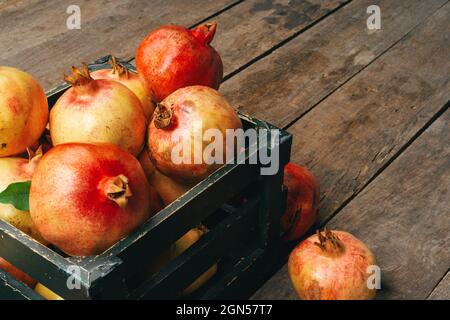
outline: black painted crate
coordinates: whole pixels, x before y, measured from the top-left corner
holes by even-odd
[[[280,259],[281,248],[279,221],[285,202],[282,184],[283,170],[272,176],[260,175],[261,164],[248,164],[247,160],[244,164],[226,164],[173,203],[165,208],[125,238],[100,255],[82,258],[67,257],[54,248],[45,247],[9,224],[0,220],[0,255],[26,273],[66,299],[114,299],[118,298],[139,299],[173,299],[195,279],[215,263],[219,261],[219,269],[216,275],[189,298],[196,299],[227,299],[248,298],[267,278]],[[186,251],[149,279],[136,281],[136,274],[168,245],[174,242],[190,229],[202,222],[206,223],[210,231]],[[0,270],[0,299],[43,299],[28,287]],[[292,136],[280,129],[279,160],[281,169],[289,160]],[[244,128],[277,129],[265,122],[240,114]],[[81,288],[69,290],[66,279],[73,275],[70,271],[73,266],[79,267]],[[69,86],[62,85],[47,93],[50,107]],[[91,70],[106,68],[107,56],[90,65]],[[131,71],[135,71],[134,66],[124,63]],[[258,145],[258,149],[269,147]]]

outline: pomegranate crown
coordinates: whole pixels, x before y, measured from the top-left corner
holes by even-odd
[[[154,123],[156,128],[161,129],[167,128],[171,123],[172,121],[173,113],[173,109],[170,107],[161,102],[157,104],[154,114]]]
[[[120,175],[115,177],[108,179],[106,183],[106,195],[109,199],[113,201],[122,208],[126,207],[128,203],[128,200],[133,194],[129,185],[129,181],[127,177],[123,175]]]
[[[93,80],[90,74],[88,66],[86,63],[82,63],[82,68],[81,70],[73,66],[72,67],[72,75],[68,76],[65,72],[64,75],[64,80],[73,86],[81,86],[89,83]]]
[[[129,77],[129,73],[128,69],[118,62],[116,57],[112,55],[108,62],[112,67],[112,74],[116,74],[120,77],[128,78]]]
[[[32,149],[33,148],[27,147],[26,150],[28,155],[28,159],[30,163],[32,162],[36,162],[40,160],[41,157],[42,159],[43,153],[43,149],[41,145],[39,145],[36,150]]]
[[[209,23],[207,23],[200,25],[191,31],[192,35],[197,39],[206,44],[211,44],[209,43],[213,40],[217,27],[217,23],[213,22]]]
[[[344,245],[337,235],[331,231],[325,228],[324,229],[323,233],[318,230],[317,231],[317,236],[319,240],[319,242],[314,242],[314,245],[318,246],[322,251],[328,254],[333,256],[342,254],[343,253],[345,249]]]

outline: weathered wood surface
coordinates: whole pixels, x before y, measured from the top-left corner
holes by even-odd
[[[1,50],[0,65],[9,65],[18,67],[33,74],[41,83],[46,90],[58,85],[61,81],[63,71],[68,71],[71,65],[79,65],[81,61],[90,62],[107,54],[112,53],[122,58],[131,58],[140,40],[152,29],[163,24],[174,23],[189,26],[194,24],[239,1],[236,0],[218,0],[196,1],[171,0],[139,1],[128,0],[116,1],[96,1],[80,0],[75,2],[81,8],[81,30],[69,30],[66,25],[66,21],[69,16],[66,12],[67,8],[71,3],[66,0],[40,1],[5,1],[0,4],[0,46]]]
[[[227,77],[247,64],[252,62],[278,46],[291,37],[295,36],[347,2],[349,0],[330,0],[326,1],[318,0],[295,1],[289,0],[249,0],[233,8],[215,18],[220,26],[215,44],[224,61],[224,72]]]
[[[228,77],[259,58],[275,49],[286,41],[302,32],[313,24],[327,16],[332,11],[338,9],[349,0],[330,0],[325,2],[320,0],[297,1],[287,0],[248,0],[210,19],[218,24],[217,34],[212,44],[221,55],[224,65],[224,75]]]
[[[0,64],[11,65],[21,61],[20,67],[36,76],[47,90],[60,82],[61,72],[73,64],[78,64],[82,61],[91,61],[108,53],[112,53],[126,59],[131,59],[140,40],[153,28],[162,24],[173,23],[189,26],[211,15],[215,15],[211,20],[220,24],[214,45],[221,54],[224,61],[225,75],[234,72],[250,61],[257,58],[328,14],[348,0],[332,0],[325,2],[318,0],[311,0],[292,3],[288,0],[265,1],[251,0],[240,3],[240,1],[195,1],[191,4],[184,1],[154,2],[150,5],[146,2],[122,1],[107,1],[103,2],[83,1],[79,2],[82,20],[81,30],[67,30],[66,25],[68,1],[36,1],[25,7],[9,5],[0,18],[0,27],[15,26],[0,36],[0,44],[3,39],[7,49],[0,59]],[[231,7],[216,16],[214,12],[227,6]],[[47,62],[37,58],[46,57]]]
[[[382,290],[378,293],[377,298],[404,299],[425,299],[448,268],[450,264],[450,220],[448,214],[450,198],[450,110],[437,120],[369,186],[334,218],[328,226],[334,229],[347,230],[364,241],[370,247],[377,257],[377,264],[381,267]],[[296,295],[291,287],[287,274],[287,267],[285,266],[253,297],[257,299],[296,299]],[[441,287],[436,288],[431,298],[448,298],[449,281],[448,276],[441,283]]]
[[[420,0],[400,1],[383,0],[379,1],[367,0],[356,0],[342,8],[321,22],[250,67],[224,83],[220,89],[233,105],[241,110],[258,118],[266,120],[278,126],[283,127],[291,123],[305,112],[309,110],[391,47],[413,28],[419,24],[447,1],[443,0],[424,1]],[[366,10],[371,3],[379,5],[382,12],[382,29],[375,31],[368,30],[366,26],[367,15]]]
[[[444,108],[445,103],[449,100],[450,85],[449,36],[446,31],[450,14],[450,5],[446,5],[394,47],[365,70],[360,73],[291,127],[290,131],[297,137],[291,160],[308,166],[318,176],[322,190],[319,223],[325,222],[360,191],[375,175],[385,167],[396,153]],[[256,294],[254,298],[287,298],[292,294],[285,267]],[[389,235],[386,224],[383,230]],[[443,143],[441,139],[434,144]],[[448,200],[445,204],[448,212]],[[391,292],[395,297],[398,292]],[[411,260],[415,257],[413,251]],[[430,187],[435,188],[433,182]]]
[[[448,58],[450,51],[450,37],[447,31],[450,5],[446,5],[424,24],[415,30],[377,61],[356,76],[299,121],[288,129],[297,138],[292,153],[291,160],[307,165],[316,173],[321,183],[322,191],[320,220],[324,221],[340,207],[348,199],[357,193],[389,160],[396,153],[439,111],[450,98],[450,62]]]
[[[446,276],[443,278],[433,291],[428,298],[430,300],[450,300],[450,272],[447,272]]]
[[[329,224],[330,228],[346,229],[365,241],[377,257],[377,264],[381,267],[382,289],[379,293],[379,298],[402,299],[426,299],[437,283],[447,271],[450,265],[450,218],[449,213],[450,191],[450,113],[448,111],[437,120],[371,184],[334,219]]]

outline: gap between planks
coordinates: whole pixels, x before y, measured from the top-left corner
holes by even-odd
[[[426,300],[450,300],[450,268],[445,275],[442,277],[428,296]]]
[[[321,101],[364,67],[391,47],[409,32],[442,6],[447,1],[441,0],[433,0],[426,2],[416,0],[410,1],[362,0],[351,2],[324,20],[255,63],[222,84],[220,91],[229,99],[231,104],[242,111],[281,127],[289,126],[306,111],[310,111]],[[366,9],[369,4],[378,4],[384,12],[382,30],[368,31],[365,24],[367,18]]]
[[[331,0],[326,3],[316,0],[303,1],[293,5],[287,0],[265,1],[257,0],[247,0],[246,2],[219,15],[215,15],[218,28],[215,39],[212,44],[221,55],[224,65],[224,81],[243,70],[274,51],[318,23],[350,2],[349,0]],[[134,64],[134,58],[129,61]],[[210,19],[204,19],[204,23]]]
[[[416,116],[420,116],[419,118],[427,118],[429,119],[427,120],[425,119],[425,123],[423,126],[419,126],[416,131],[414,128],[415,127],[414,125],[412,129],[408,127],[408,131],[401,133],[403,134],[401,135],[406,135],[406,142],[402,143],[400,148],[398,152],[394,152],[393,159],[388,159],[387,165],[386,163],[374,173],[375,177],[370,178],[370,175],[369,178],[369,182],[364,184],[364,188],[372,181],[390,164],[412,144],[422,133],[434,123],[436,119],[440,118],[441,115],[447,110],[448,110],[448,99],[444,102],[439,102],[443,100],[443,98],[442,94],[445,95],[447,94],[444,92],[435,91],[434,96],[435,94],[435,98],[431,97],[428,99],[425,97],[418,101],[410,100],[410,103],[420,103],[424,108],[423,104],[430,105],[430,107],[434,106],[438,111],[433,114],[434,113],[428,112],[431,113],[428,117],[427,112],[420,112],[418,111],[422,109],[421,108],[417,106],[415,107],[419,108]],[[411,42],[418,41],[418,43],[422,42],[418,40],[414,34],[414,39],[412,35],[406,39],[403,40],[401,46],[400,44],[395,47],[402,47],[401,51],[400,52],[404,52],[400,55],[398,50],[400,49],[395,48],[395,51],[390,53],[389,56],[393,53],[397,53],[397,56],[398,54],[400,59],[401,58],[405,59],[404,55],[405,55],[404,51],[408,51],[408,47],[405,47],[404,42],[408,41],[409,45],[411,45]],[[441,12],[435,12],[432,17],[436,20],[436,15],[440,16],[440,18],[439,18],[441,22],[442,23],[442,14],[444,14],[448,11],[448,7],[446,8],[442,8],[441,6],[442,10]],[[447,91],[445,88],[447,87],[448,90],[448,85],[447,86],[446,83],[448,84],[448,80],[446,81],[444,77],[443,79],[441,73],[441,80],[444,80],[444,84],[441,83],[438,87],[443,91]],[[429,34],[430,31],[430,23],[432,26],[435,21],[428,21],[432,18],[428,19],[427,20],[427,21],[423,23],[423,28],[427,28]],[[367,76],[374,73],[374,67],[371,67],[370,70],[371,73],[367,73],[370,72],[368,70],[364,71],[364,73],[359,75],[358,79],[362,79],[360,77]],[[423,68],[419,68],[418,72],[422,72],[424,74],[421,76],[426,76],[433,69],[425,71]],[[382,58],[381,61],[376,62],[378,66],[385,63],[386,59]],[[443,65],[441,71],[443,73],[445,73],[445,65]],[[408,135],[410,134],[407,132],[410,131],[412,135],[412,137],[408,139]],[[278,275],[277,280],[278,281],[285,280],[287,279],[281,279]],[[344,86],[341,90],[346,87],[347,87],[352,83],[349,83]],[[437,39],[443,39],[441,34]],[[327,222],[332,218],[327,218],[329,219],[325,219],[326,223]],[[402,68],[396,71],[401,73]],[[335,101],[334,102],[335,98],[333,103],[338,103],[339,101],[340,100]],[[439,81],[439,77],[437,77],[435,81]],[[393,61],[391,57],[391,60],[387,60],[392,63]],[[440,49],[442,50],[441,51],[446,49],[445,47]],[[439,55],[437,56],[442,56],[442,51]],[[414,121],[412,117],[409,121]],[[414,33],[415,33],[419,32],[416,29]],[[343,208],[338,208],[337,210],[341,210]],[[434,40],[431,36],[430,40]],[[410,106],[408,105],[404,105],[404,107]],[[383,126],[381,122],[379,126]],[[394,82],[393,86],[397,85]],[[440,98],[436,98],[440,95],[441,94]],[[386,114],[387,118],[390,115]],[[388,157],[390,152],[388,152],[387,155]],[[442,106],[443,104],[444,106],[439,108],[439,106]],[[357,192],[359,193],[362,191],[360,190]],[[395,149],[395,145],[394,143],[394,148],[391,149]],[[437,31],[438,33],[439,31],[439,27]],[[423,48],[422,48],[422,50],[427,50]],[[403,67],[405,67],[405,64],[403,64]],[[381,79],[379,79],[375,81],[379,81]],[[389,81],[389,78],[385,80]],[[353,84],[356,81],[352,81]],[[379,102],[383,104],[383,101]],[[285,271],[285,268],[281,269]],[[441,25],[440,27],[442,28],[442,24]],[[424,35],[422,35],[423,39]],[[436,46],[436,42],[434,45]],[[433,58],[430,59],[432,60],[434,59]],[[436,61],[436,59],[435,58],[434,61]],[[364,86],[364,82],[363,80],[363,84]],[[407,101],[404,103],[408,103]],[[409,116],[413,116],[413,114]],[[386,58],[389,59],[389,57]],[[430,65],[427,66],[430,67]],[[308,139],[308,137],[305,138]],[[409,98],[412,99],[414,98]]]
[[[361,188],[354,193],[347,199],[343,202],[341,206],[329,217],[323,221],[319,227],[320,228],[324,227],[327,223],[340,213],[346,206],[362,192],[389,166],[404,152],[440,117],[447,111],[450,105],[450,101],[449,101],[439,110],[426,122],[424,126],[419,129],[406,143],[383,164],[367,182],[363,184]]]

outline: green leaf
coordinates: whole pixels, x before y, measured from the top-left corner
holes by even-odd
[[[29,195],[30,191],[31,181],[22,182],[14,183],[10,184],[0,195],[0,203],[8,204],[12,204],[16,209],[23,211],[29,211]]]

